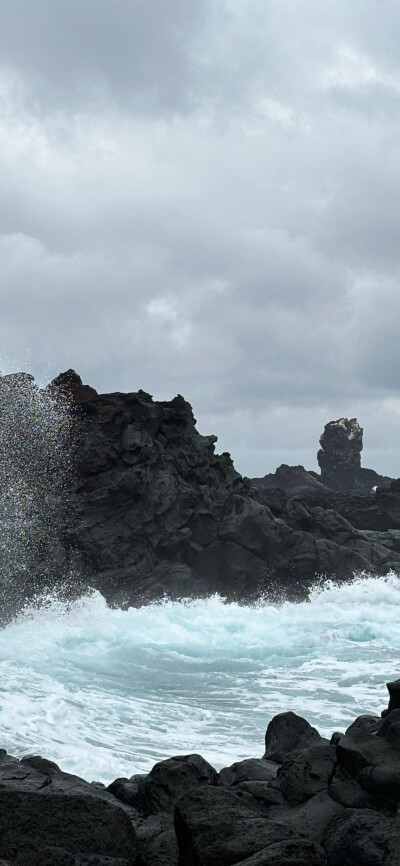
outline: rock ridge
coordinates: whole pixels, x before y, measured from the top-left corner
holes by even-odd
[[[3,615],[14,610],[45,588],[57,589],[57,582],[62,583],[68,596],[90,586],[100,590],[110,603],[122,606],[142,603],[168,595],[173,598],[198,597],[217,592],[228,598],[246,600],[268,594],[302,595],[318,577],[351,578],[354,573],[366,570],[379,575],[400,567],[400,483],[394,481],[370,494],[334,492],[313,475],[311,487],[303,488],[304,472],[299,466],[294,487],[256,487],[236,471],[229,453],[215,454],[216,437],[199,435],[191,406],[180,394],[169,401],[157,401],[142,390],[129,393],[98,394],[94,388],[83,384],[78,374],[70,369],[56,378],[40,393],[28,374],[0,378],[0,422],[5,414],[13,389],[18,398],[13,400],[14,429],[27,430],[35,392],[53,408],[60,405],[67,421],[61,439],[62,451],[70,454],[66,484],[50,500],[58,516],[48,532],[50,511],[38,543],[32,544],[38,522],[16,540],[15,548],[23,564],[7,598],[3,587]],[[34,499],[39,488],[33,482],[25,501]],[[2,508],[7,518],[7,489],[3,490]],[[8,427],[3,435],[3,448],[7,448]],[[29,448],[24,462],[31,465]]]

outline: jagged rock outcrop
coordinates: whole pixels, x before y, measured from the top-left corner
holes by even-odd
[[[306,470],[302,465],[296,466],[290,466],[286,464],[282,464],[275,472],[266,475],[260,478],[252,478],[252,484],[256,487],[263,489],[269,489],[278,488],[294,495],[302,494],[308,491],[324,492],[330,489],[325,487],[317,473]]]
[[[327,741],[306,720],[292,712],[281,713],[270,721],[265,736],[266,753],[264,758],[254,757],[224,768],[218,773],[200,754],[182,755],[158,762],[148,774],[116,779],[107,787],[63,772],[55,763],[39,756],[27,756],[18,761],[0,749],[0,862],[10,866],[216,866],[332,866],[396,866],[400,861],[400,699],[400,680],[388,684],[390,699],[388,708],[380,716],[363,715],[354,720],[344,733],[336,732]]]
[[[294,497],[279,498],[271,491],[257,491],[237,473],[228,454],[215,455],[216,436],[202,436],[197,432],[191,406],[180,396],[165,402],[155,401],[147,393],[97,395],[94,389],[83,386],[78,376],[70,372],[58,378],[51,386],[69,397],[79,422],[78,475],[75,493],[76,506],[70,528],[70,547],[80,555],[80,567],[113,603],[131,603],[168,593],[173,596],[194,595],[217,591],[229,596],[247,598],[282,582],[289,592],[323,573],[344,577],[365,568],[382,572],[400,563],[400,546],[386,543],[386,534],[371,537],[328,508],[304,504]]]
[[[361,467],[361,452],[363,448],[363,431],[356,419],[341,418],[326,425],[320,439],[321,448],[318,452],[317,458],[321,471],[320,475],[313,471],[308,471],[302,466],[291,466],[283,464],[273,473],[251,480],[254,486],[263,489],[278,487],[293,495],[329,492],[368,493],[378,486],[388,487],[393,479],[380,475],[373,470]]]
[[[381,573],[400,566],[400,537],[396,516],[390,532],[383,516],[382,493],[376,495],[382,521],[373,524],[373,505],[364,508],[370,519],[366,526],[349,519],[340,507],[340,495],[328,491],[312,476],[313,488],[290,494],[276,488],[257,488],[236,472],[229,454],[215,455],[216,437],[199,435],[190,404],[179,395],[170,401],[155,401],[143,391],[100,395],[73,371],[66,371],[40,393],[30,378],[13,377],[11,392],[16,388],[15,400],[10,392],[10,382],[3,384],[8,395],[0,412],[3,454],[7,454],[8,437],[22,424],[23,436],[10,443],[13,458],[31,480],[22,510],[21,531],[10,546],[7,525],[14,526],[14,515],[7,515],[8,480],[2,492],[3,551],[12,548],[17,572],[5,561],[4,570],[12,580],[2,582],[2,617],[42,589],[64,584],[68,596],[90,585],[99,589],[112,604],[135,604],[167,594],[173,597],[196,596],[218,591],[226,596],[244,599],[274,590],[301,595],[318,574],[346,578],[363,569]],[[39,410],[41,440],[37,452],[29,437],[32,407]],[[400,490],[394,486],[386,493],[392,515],[400,514]],[[60,453],[68,457],[60,467],[62,484],[57,483],[57,463]],[[35,501],[34,521],[26,522],[29,501]],[[5,423],[8,401],[13,401],[14,419]],[[49,474],[39,468],[46,463],[46,448],[53,468]],[[42,419],[48,410],[51,436]],[[19,489],[24,489],[21,471]]]
[[[387,486],[391,479],[381,476],[372,470],[361,468],[361,452],[363,448],[363,431],[356,418],[351,419],[341,418],[326,425],[320,439],[321,448],[316,456],[321,470],[321,483],[333,491],[370,491],[375,485]]]

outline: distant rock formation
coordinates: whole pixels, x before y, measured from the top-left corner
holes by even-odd
[[[361,468],[361,452],[363,448],[363,431],[356,418],[351,419],[341,418],[326,425],[320,439],[321,448],[316,456],[321,470],[321,482],[331,490],[347,492],[354,491],[369,491],[375,486],[389,486],[391,479],[380,475],[372,470]]]
[[[252,482],[254,486],[265,489],[274,488],[279,488],[294,495],[303,493],[308,490],[322,491],[326,489],[317,473],[306,470],[302,465],[296,466],[291,466],[283,463],[275,472],[268,474],[261,478],[253,478]]]
[[[253,486],[264,489],[279,487],[292,495],[327,490],[339,492],[369,492],[375,487],[389,487],[393,479],[380,475],[373,470],[361,467],[361,452],[363,448],[363,430],[356,419],[341,418],[326,425],[320,439],[321,448],[318,452],[317,458],[321,471],[320,475],[312,471],[308,471],[302,466],[291,466],[283,464],[273,473],[268,474],[261,478],[252,478]]]

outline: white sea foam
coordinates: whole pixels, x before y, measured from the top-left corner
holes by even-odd
[[[262,755],[265,729],[272,716],[286,708],[302,714],[325,735],[344,728],[357,714],[380,711],[387,701],[385,681],[400,676],[400,579],[394,575],[384,578],[365,577],[340,587],[330,583],[312,593],[309,602],[274,604],[266,603],[245,607],[214,597],[187,603],[165,602],[127,611],[110,610],[97,592],[70,605],[52,601],[41,610],[29,610],[0,632],[0,746],[16,756],[35,753],[57,761],[65,770],[90,778],[108,782],[117,777],[148,771],[156,761],[177,753],[199,752],[218,768],[245,757]]]

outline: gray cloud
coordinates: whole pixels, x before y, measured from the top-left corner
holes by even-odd
[[[400,192],[398,164],[400,72],[396,39],[400,13],[394,3],[368,0],[323,5],[317,0],[294,4],[291,0],[147,3],[136,0],[71,0],[54,4],[47,0],[0,0],[0,191],[1,370],[27,367],[45,380],[70,365],[99,390],[144,388],[162,399],[181,391],[193,404],[201,432],[218,432],[220,449],[231,451],[241,472],[260,475],[284,461],[314,466],[318,438],[326,421],[342,415],[358,416],[365,429],[365,465],[399,475],[400,392],[397,327],[400,315],[398,221]]]

